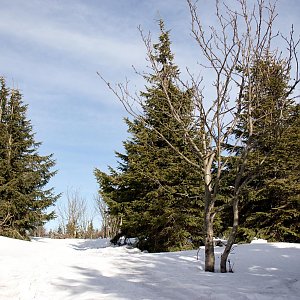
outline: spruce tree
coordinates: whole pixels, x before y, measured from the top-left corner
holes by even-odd
[[[250,239],[255,236],[278,241],[294,241],[299,240],[299,215],[298,211],[299,201],[299,143],[297,139],[299,135],[299,116],[297,112],[297,107],[289,97],[292,90],[290,86],[289,67],[284,60],[279,59],[269,53],[252,62],[251,68],[242,72],[250,72],[249,79],[245,86],[245,95],[242,100],[241,107],[241,120],[235,133],[237,138],[242,138],[252,149],[248,156],[247,171],[244,175],[251,179],[244,191],[241,212],[239,239]],[[245,120],[249,114],[249,107],[247,101],[251,101],[250,111],[252,128],[250,133]],[[236,155],[233,159],[232,169],[234,167],[234,162],[242,152],[241,148],[236,151]],[[248,107],[246,112],[242,106]]]
[[[117,157],[121,160],[118,171],[111,169],[108,175],[96,169],[96,176],[100,185],[100,194],[109,206],[110,213],[122,216],[121,235],[139,237],[139,248],[151,251],[168,251],[187,248],[192,246],[191,240],[197,240],[201,234],[202,224],[201,215],[199,211],[203,210],[203,200],[199,199],[200,189],[199,175],[195,169],[182,158],[169,146],[169,142],[187,156],[192,156],[186,146],[184,138],[184,131],[193,124],[191,119],[192,105],[191,94],[189,90],[182,91],[176,84],[179,74],[178,67],[174,65],[170,45],[169,32],[164,30],[164,24],[160,20],[160,28],[161,32],[158,43],[153,45],[152,58],[159,70],[158,76],[150,74],[144,77],[148,85],[141,96],[144,100],[143,111],[143,117],[131,121],[127,119],[128,130],[132,137],[124,143],[126,154],[117,153]],[[184,122],[179,123],[173,118],[168,101],[172,102],[172,106],[181,114],[181,118]]]
[[[289,116],[285,124],[285,129],[275,145],[273,145],[272,153],[266,160],[256,179],[250,185],[246,191],[244,204],[241,208],[242,220],[240,238],[249,240],[254,237],[264,238],[270,241],[291,242],[300,242],[300,211],[299,213],[300,204],[300,104],[294,105],[288,109]]]
[[[56,164],[51,155],[46,156],[42,156],[37,152],[40,144],[35,141],[31,123],[26,117],[27,107],[22,100],[22,96],[18,90],[14,89],[10,89],[6,87],[5,79],[1,77],[0,80],[1,85],[0,96],[0,234],[18,238],[27,238],[27,232],[41,226],[47,221],[55,217],[53,212],[48,213],[44,210],[54,204],[58,197],[53,193],[53,189],[44,189],[45,186],[56,172],[49,170]]]

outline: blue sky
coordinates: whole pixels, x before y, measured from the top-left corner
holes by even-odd
[[[157,19],[164,18],[167,29],[171,29],[171,37],[176,62],[181,66],[195,67],[197,60],[197,50],[190,36],[190,19],[186,0],[63,0],[0,0],[0,75],[5,76],[8,84],[20,89],[24,96],[24,100],[29,106],[28,116],[31,120],[36,134],[36,140],[43,143],[40,149],[41,154],[53,153],[57,163],[58,174],[51,180],[50,185],[54,187],[57,193],[64,193],[69,189],[76,189],[93,205],[93,197],[98,188],[93,172],[96,167],[106,171],[108,165],[116,166],[114,151],[122,151],[122,141],[126,139],[126,127],[123,121],[126,114],[121,104],[107,89],[95,72],[99,71],[110,82],[124,82],[127,77],[131,82],[133,89],[142,87],[143,81],[133,73],[132,64],[141,71],[146,69],[145,50],[137,28],[140,24],[145,31],[150,30],[155,38],[157,31]],[[300,0],[278,0],[279,12],[278,25],[285,33],[289,28],[290,24],[294,23],[299,34]],[[201,9],[201,14],[208,25],[213,12],[213,1],[199,0],[198,5]],[[59,201],[65,201],[65,193]]]

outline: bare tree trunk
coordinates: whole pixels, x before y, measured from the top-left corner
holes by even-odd
[[[213,231],[213,220],[210,213],[206,213],[205,220],[205,267],[205,271],[212,272],[216,271],[215,270],[215,259],[214,250]]]
[[[212,180],[211,167],[214,156],[214,153],[205,158],[203,163],[204,165],[203,169],[204,173],[205,189],[205,218],[204,222],[205,236],[205,271],[214,272],[215,268],[214,242],[213,240],[214,236],[213,226],[214,218],[213,210],[214,208],[214,198],[212,184]],[[207,153],[207,142],[205,136],[202,141],[203,147],[203,151]]]
[[[227,271],[227,263],[228,257],[231,251],[233,244],[234,244],[238,228],[239,217],[238,210],[238,197],[235,197],[233,201],[232,207],[233,209],[233,225],[225,248],[222,255],[221,254],[220,269],[221,273],[226,273]]]

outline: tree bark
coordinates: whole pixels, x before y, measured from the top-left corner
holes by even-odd
[[[233,224],[230,235],[227,242],[226,246],[222,255],[221,254],[220,269],[221,273],[226,273],[227,271],[227,263],[228,257],[232,248],[233,244],[234,244],[238,228],[238,199],[236,196],[233,201],[233,206],[232,204],[233,210]]]
[[[206,234],[205,241],[205,271],[210,272],[214,272],[215,268],[215,258],[214,251],[213,232],[213,221],[210,213],[208,213],[206,214],[205,223]]]

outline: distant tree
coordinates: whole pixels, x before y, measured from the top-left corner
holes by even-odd
[[[88,224],[83,236],[86,239],[93,239],[95,237],[96,233],[93,222],[91,219],[88,223]]]
[[[110,213],[109,207],[102,197],[98,194],[94,198],[96,209],[99,213],[101,217],[101,227],[102,237],[107,238],[112,238],[116,236],[119,233],[121,224],[121,217]]]
[[[57,231],[57,233],[61,235],[62,233],[63,235],[63,230],[61,226],[59,224]]]
[[[26,118],[27,107],[22,100],[22,96],[18,90],[14,89],[10,89],[6,87],[5,79],[1,76],[0,81],[1,86],[0,95],[0,234],[17,238],[27,238],[27,234],[28,230],[33,230],[44,224],[45,222],[54,218],[54,212],[46,212],[46,209],[52,206],[60,195],[54,195],[53,189],[45,189],[45,187],[56,172],[50,170],[56,164],[51,155],[46,156],[42,156],[37,152],[40,144],[35,141],[30,120]]]
[[[77,238],[81,237],[81,235],[85,233],[88,225],[87,210],[87,206],[86,199],[81,196],[78,190],[73,191],[69,189],[66,194],[67,198],[67,203],[59,205],[57,213],[60,220],[60,226],[63,230],[65,235],[70,238]]]
[[[202,224],[199,214],[203,203],[199,193],[200,186],[199,173],[175,152],[164,139],[161,134],[168,136],[169,141],[185,152],[186,156],[190,156],[183,137],[186,128],[191,126],[192,100],[190,90],[182,90],[173,82],[179,75],[178,67],[173,64],[173,57],[170,48],[169,32],[164,30],[164,23],[160,21],[160,35],[158,43],[153,45],[154,49],[150,56],[155,62],[159,75],[155,74],[143,75],[148,85],[145,91],[141,93],[141,98],[145,99],[143,106],[143,119],[137,118],[132,121],[126,120],[132,138],[124,142],[126,154],[117,153],[117,157],[122,161],[119,165],[119,173],[112,169],[109,175],[96,169],[95,173],[100,185],[100,194],[108,205],[110,214],[122,217],[122,223],[120,235],[139,238],[138,246],[149,251],[167,251],[192,247],[191,241],[199,239],[202,229]],[[168,102],[169,100],[181,115],[182,123],[173,120]],[[162,76],[163,84],[159,81]]]
[[[47,234],[47,232],[44,226],[38,226],[38,227],[34,229],[29,231],[29,235],[31,236],[38,237],[45,237]]]

